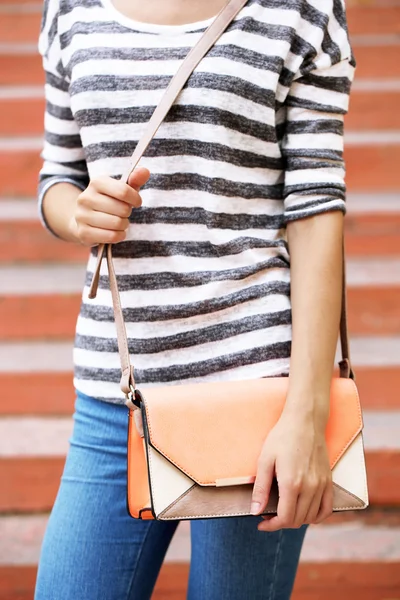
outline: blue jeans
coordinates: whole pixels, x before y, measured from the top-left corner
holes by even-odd
[[[126,459],[127,409],[123,406],[108,404],[79,394],[76,403],[74,430],[58,495],[50,517],[42,548],[35,595],[35,600],[146,600],[150,598],[164,557],[177,526],[177,522],[143,521],[131,519],[126,510]],[[306,528],[269,533],[257,531],[258,517],[194,520],[191,524],[191,562],[188,593],[188,600],[289,600],[291,593]]]

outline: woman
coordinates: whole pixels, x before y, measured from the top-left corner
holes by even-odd
[[[289,599],[307,524],[322,522],[332,511],[332,483],[324,435],[340,312],[342,236],[344,205],[343,121],[355,65],[347,33],[343,0],[250,0],[193,73],[128,184],[118,180],[171,76],[226,0],[85,0],[46,0],[39,45],[46,73],[46,134],[39,190],[42,220],[51,232],[65,241],[93,247],[100,243],[115,243],[114,254],[137,383],[143,387],[211,380],[228,380],[289,375],[289,390],[283,414],[266,440],[260,457],[253,495],[252,517],[191,522],[192,556],[188,594],[189,600]],[[95,249],[90,256],[74,351],[76,399],[75,424],[63,477],[43,544],[35,600],[149,599],[162,562],[176,527],[175,522],[138,521],[128,518],[125,505],[126,412],[119,386],[120,371],[108,280],[103,275],[96,301],[89,300],[87,292],[95,262]],[[274,474],[280,489],[278,515],[261,519]]]

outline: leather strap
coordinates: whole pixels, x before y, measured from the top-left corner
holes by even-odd
[[[131,173],[136,167],[178,95],[195,68],[247,2],[247,0],[230,0],[217,16],[185,58],[177,72],[172,78],[166,90],[148,123],[143,136],[139,141],[131,158],[129,165],[122,175],[121,180],[127,182]],[[129,350],[127,337],[116,276],[112,258],[112,244],[102,245],[98,247],[97,261],[89,292],[89,298],[96,298],[102,260],[105,254],[108,268],[110,288],[111,289],[122,375],[121,380],[121,389],[129,399],[135,388],[134,370],[130,362]],[[344,252],[343,254],[343,289],[340,328],[342,359],[340,364],[340,377],[353,377],[350,363],[346,311],[346,289],[344,263]]]

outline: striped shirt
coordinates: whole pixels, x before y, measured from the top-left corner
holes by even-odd
[[[286,237],[287,222],[334,210],[345,211],[345,193],[343,151],[343,126],[355,64],[349,41],[343,0],[250,0],[192,74],[141,161],[152,173],[141,193],[143,206],[133,210],[127,239],[114,247],[115,264],[137,383],[145,386],[215,380],[242,379],[289,374],[291,339],[290,262]],[[133,21],[116,10],[110,0],[46,0],[39,43],[46,75],[45,138],[38,199],[56,182],[70,181],[83,190],[92,178],[105,175],[118,178],[129,162],[130,157],[171,77],[212,20],[181,26],[155,25]],[[90,255],[75,339],[74,358],[76,388],[85,394],[111,402],[121,402],[119,357],[107,273],[104,263],[96,300],[88,300],[88,288],[95,263],[95,250]]]

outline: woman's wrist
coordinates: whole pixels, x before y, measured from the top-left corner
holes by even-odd
[[[316,393],[313,389],[303,390],[301,392],[289,391],[283,411],[283,415],[295,418],[297,422],[303,422],[309,424],[313,424],[316,428],[325,429],[329,417],[330,403],[330,396],[329,392],[323,393]]]
[[[60,238],[66,241],[78,244],[80,243],[77,235],[77,225],[75,219],[76,208],[78,196],[82,193],[81,189],[69,183],[63,182],[52,185],[46,192],[43,198],[42,205],[42,209],[45,220],[50,230]]]

